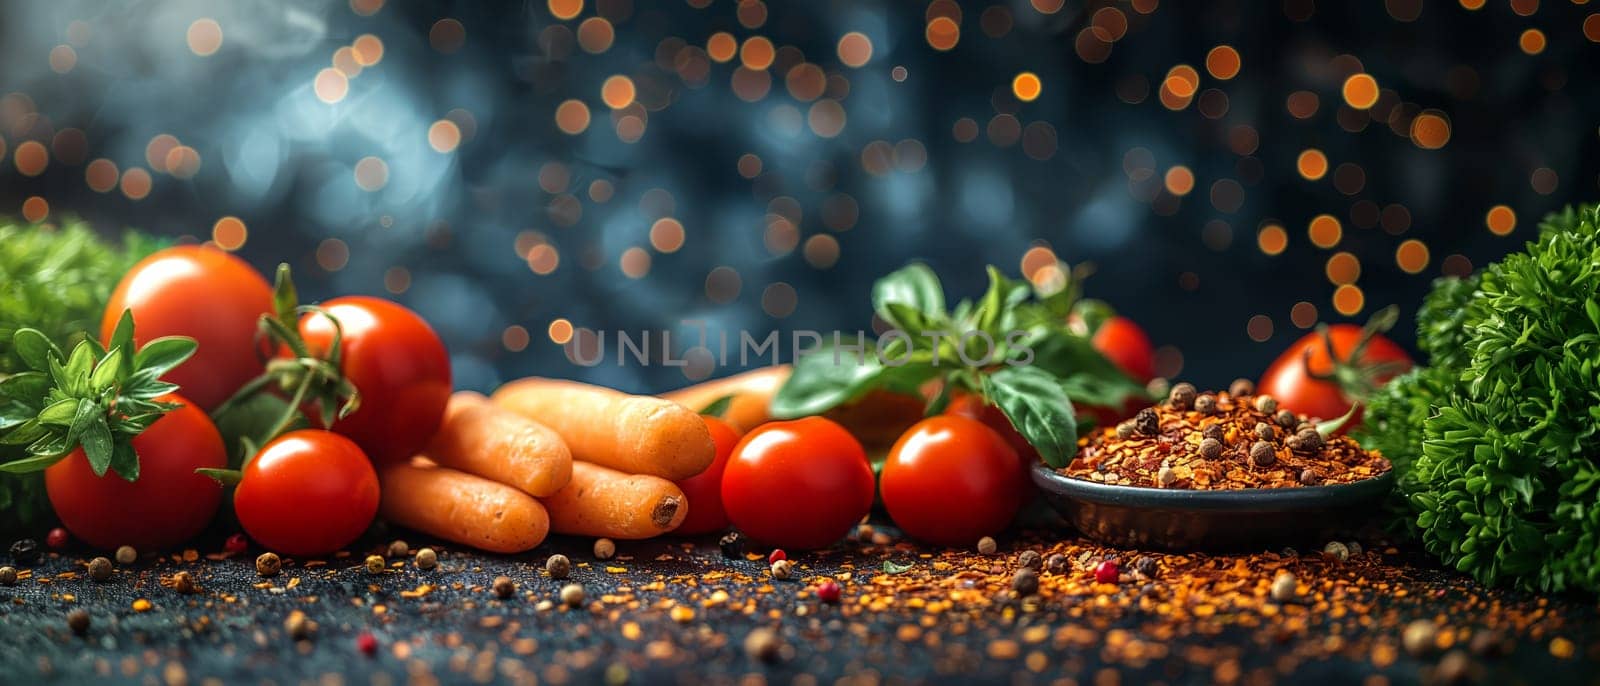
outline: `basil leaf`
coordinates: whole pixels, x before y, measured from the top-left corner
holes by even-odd
[[[735,397],[734,395],[730,394],[721,397],[699,410],[699,414],[716,417],[722,417],[728,410]]]
[[[63,353],[42,332],[31,328],[25,328],[15,331],[12,337],[12,345],[16,354],[26,365],[34,370],[42,372],[48,370],[48,360],[53,356],[60,357]]]
[[[876,281],[872,288],[872,301],[875,312],[890,325],[909,332],[923,330],[928,322],[942,322],[947,318],[943,290],[938,278],[926,264],[913,263]],[[892,303],[903,305],[922,315],[922,323],[900,321],[888,306]]]
[[[1025,283],[1009,279],[993,265],[987,267],[989,285],[975,312],[978,317],[974,327],[1002,339],[1010,327],[1008,315],[1014,307],[1026,300],[1031,293],[1031,287]]]
[[[794,370],[772,399],[769,412],[776,419],[790,419],[819,414],[858,397],[865,392],[886,368],[877,362],[875,352],[869,348],[865,352],[865,360],[859,359],[854,351],[836,351],[830,343],[824,345],[800,358],[795,364]]]
[[[1046,463],[1057,468],[1065,466],[1077,450],[1077,429],[1073,406],[1058,378],[1043,369],[1032,367],[1007,367],[981,377],[983,395],[999,407],[1023,437],[1036,448]]]
[[[135,357],[135,366],[143,370],[148,370],[151,375],[157,377],[177,366],[193,355],[198,346],[194,339],[176,336],[169,336],[151,340],[138,350]]]
[[[113,457],[113,447],[111,434],[105,416],[101,414],[96,416],[90,423],[79,439],[92,470],[97,476],[104,476],[107,470],[111,465]]]
[[[132,483],[138,479],[140,471],[139,458],[131,443],[127,441],[118,441],[112,447],[110,466],[120,477]]]

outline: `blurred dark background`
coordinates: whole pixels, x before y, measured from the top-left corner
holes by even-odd
[[[461,386],[482,388],[533,372],[656,391],[728,369],[573,365],[560,344],[582,330],[670,330],[692,342],[698,319],[713,331],[868,328],[870,282],[913,258],[930,262],[954,297],[978,295],[986,262],[1049,284],[1067,263],[1096,265],[1086,290],[1143,324],[1159,347],[1159,369],[1212,387],[1259,373],[1276,353],[1319,321],[1358,321],[1391,302],[1404,308],[1398,339],[1410,344],[1410,315],[1433,277],[1477,269],[1531,238],[1543,213],[1597,196],[1600,93],[1589,83],[1600,52],[1600,8],[1566,0],[1329,2],[842,2],[559,0],[501,3],[267,0],[138,2],[0,2],[0,213],[216,241],[265,270],[280,261],[295,265],[304,294],[317,299],[350,292],[388,295],[422,312],[448,340]]]

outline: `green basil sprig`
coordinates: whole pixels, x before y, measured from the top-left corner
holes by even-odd
[[[159,378],[189,358],[198,347],[194,339],[174,336],[155,339],[135,349],[133,316],[125,310],[106,345],[87,337],[66,354],[41,331],[31,328],[18,329],[11,338],[12,350],[28,369],[0,380],[0,444],[26,447],[27,457],[0,464],[0,471],[19,473],[39,471],[51,466],[81,446],[96,476],[102,476],[110,469],[129,482],[138,479],[139,461],[131,441],[167,412],[180,406],[157,399],[179,388]]]

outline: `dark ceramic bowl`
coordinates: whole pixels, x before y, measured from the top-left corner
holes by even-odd
[[[1321,544],[1330,535],[1356,528],[1377,510],[1380,500],[1394,487],[1394,471],[1356,483],[1309,487],[1217,491],[1164,489],[1103,484],[1066,477],[1039,463],[1031,476],[1047,501],[1084,535],[1105,543],[1139,549],[1195,550],[1257,550],[1281,544]]]

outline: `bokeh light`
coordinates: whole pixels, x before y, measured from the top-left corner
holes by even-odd
[[[1504,236],[1509,234],[1516,228],[1516,216],[1514,211],[1506,205],[1498,205],[1491,208],[1486,214],[1485,221],[1488,228],[1495,235]]]

